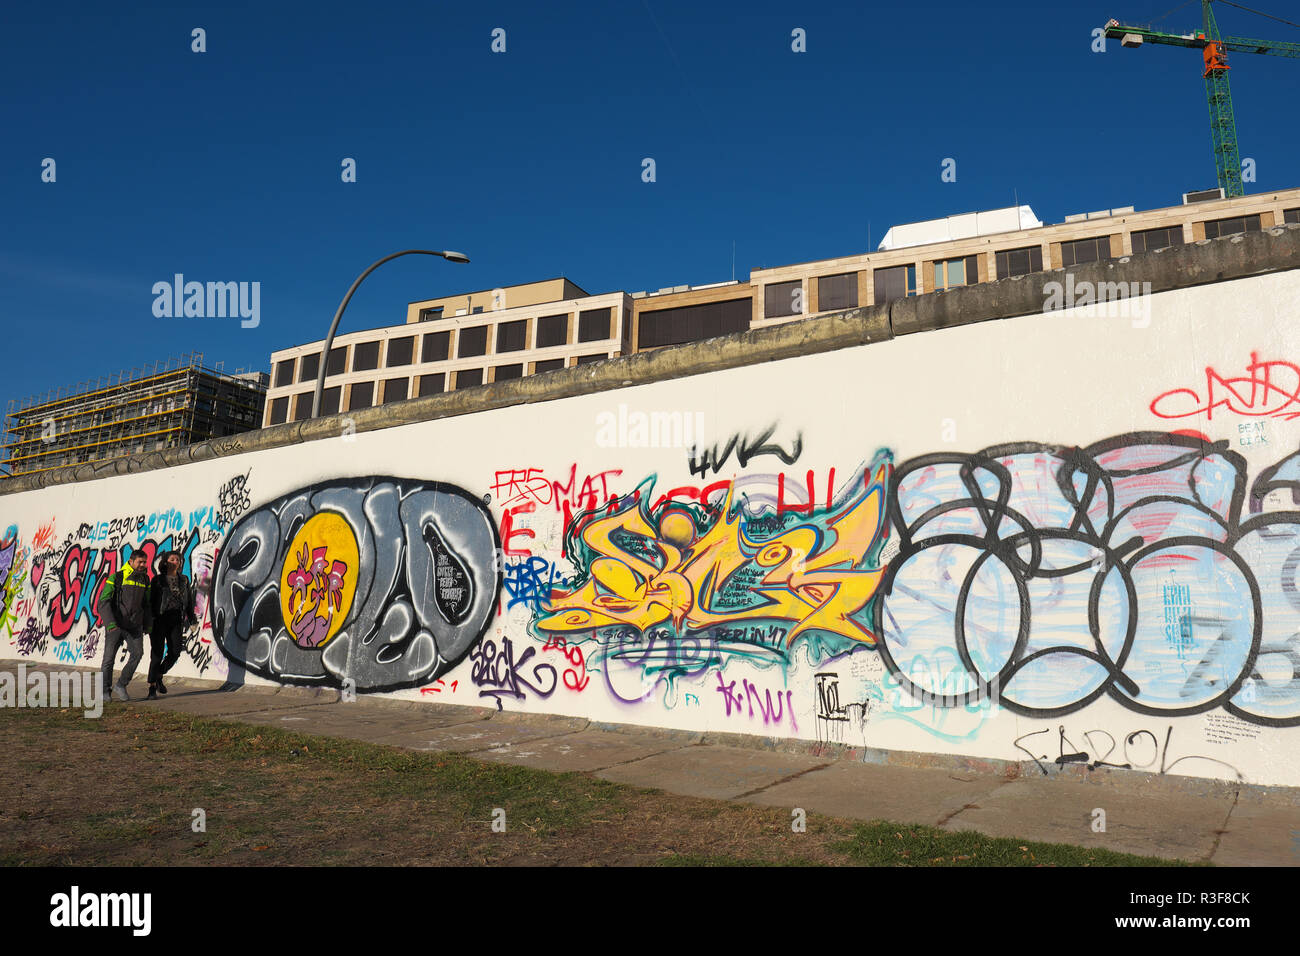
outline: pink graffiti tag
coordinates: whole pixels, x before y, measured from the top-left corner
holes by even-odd
[[[1272,416],[1293,420],[1300,416],[1300,365],[1280,360],[1260,362],[1257,352],[1252,352],[1244,375],[1226,378],[1211,367],[1206,367],[1206,386],[1204,398],[1195,390],[1188,388],[1176,388],[1158,395],[1150,405],[1151,412],[1162,419],[1184,418],[1204,414],[1207,420],[1212,419],[1216,409],[1224,409],[1232,413],[1251,417]]]
[[[298,645],[304,647],[317,647],[328,638],[330,625],[335,613],[342,611],[343,585],[347,570],[346,564],[338,559],[327,565],[326,546],[311,550],[309,559],[308,547],[305,542],[297,557],[299,566],[287,576],[287,582],[291,588],[290,609],[296,609],[290,627]],[[323,600],[325,604],[324,616],[317,615]]]

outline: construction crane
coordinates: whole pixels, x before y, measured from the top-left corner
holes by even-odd
[[[1180,35],[1160,32],[1148,27],[1124,25],[1113,19],[1106,24],[1104,36],[1109,39],[1119,39],[1124,47],[1136,48],[1148,43],[1187,47],[1201,50],[1203,54],[1204,76],[1209,107],[1212,138],[1219,184],[1228,198],[1244,196],[1241,167],[1229,81],[1228,53],[1245,53],[1300,58],[1300,43],[1251,39],[1220,34],[1212,9],[1213,0],[1200,0],[1202,7],[1202,26],[1200,30]],[[1216,1],[1295,26],[1300,26],[1227,0]]]

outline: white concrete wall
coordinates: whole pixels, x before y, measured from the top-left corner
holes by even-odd
[[[903,337],[886,343],[581,397],[378,431],[147,473],[0,497],[0,575],[10,571],[0,624],[3,657],[98,665],[103,641],[92,598],[121,549],[172,537],[197,574],[216,563],[214,601],[175,672],[184,676],[315,683],[403,697],[659,726],[831,740],[863,746],[1049,763],[1063,757],[1171,773],[1300,786],[1300,599],[1294,591],[1300,551],[1300,426],[1288,416],[1300,413],[1300,271],[1159,294],[1128,316],[1059,312]],[[327,551],[301,591],[312,604],[317,583],[338,603],[311,616],[290,596],[303,542]],[[703,477],[691,471],[689,446],[714,447],[738,436],[782,451],[753,453],[742,466],[735,449]],[[804,503],[809,472],[818,508],[776,527],[774,502]],[[654,413],[691,429],[674,448],[650,431]],[[704,496],[742,511],[722,519],[691,497]],[[613,515],[596,525],[580,516],[591,505]]]

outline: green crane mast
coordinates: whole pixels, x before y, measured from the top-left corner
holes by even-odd
[[[1203,50],[1204,77],[1209,108],[1213,147],[1219,184],[1228,198],[1244,196],[1241,166],[1229,80],[1228,53],[1245,53],[1300,58],[1300,43],[1262,40],[1220,35],[1212,9],[1213,0],[1201,0],[1203,18],[1201,30],[1180,35],[1161,32],[1145,27],[1124,25],[1112,18],[1105,26],[1105,38],[1119,39],[1124,47],[1136,48],[1147,42]],[[1217,1],[1255,13],[1260,13],[1227,0]]]

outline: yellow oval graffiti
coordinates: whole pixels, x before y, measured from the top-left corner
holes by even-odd
[[[284,624],[299,647],[320,648],[335,636],[347,618],[355,595],[358,576],[359,550],[355,535],[347,521],[340,514],[321,512],[310,518],[295,535],[286,554],[280,581],[280,603]]]

